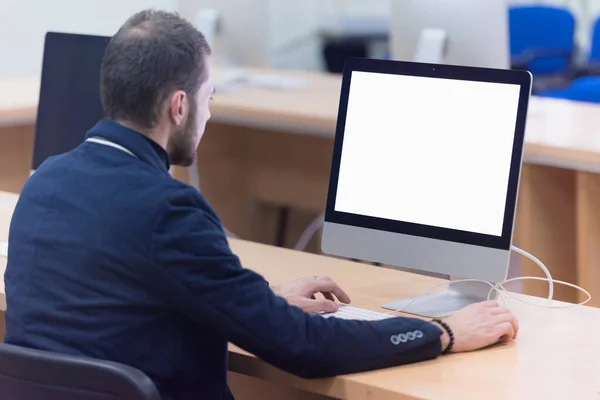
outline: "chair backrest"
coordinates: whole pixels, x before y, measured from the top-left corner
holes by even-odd
[[[566,57],[548,57],[543,55],[554,52],[574,53],[575,47],[575,18],[567,8],[547,6],[511,6],[509,12],[510,48],[512,58],[518,58],[529,52],[534,55],[537,53],[541,55],[529,64],[529,71],[536,75],[545,74],[554,74],[566,72],[570,65],[570,59]]]
[[[592,64],[596,64],[600,63],[600,18],[596,19],[596,20],[592,29],[590,48],[588,59],[588,63]]]
[[[103,116],[100,94],[100,78],[101,62],[110,37],[59,32],[47,32],[45,37],[41,77],[32,163],[32,171],[36,170],[47,158],[73,150],[84,141],[86,132],[94,126]]]
[[[86,400],[160,400],[160,396],[153,382],[139,370],[121,364],[79,357],[58,354],[0,343],[0,398],[5,399],[32,400],[37,399]]]

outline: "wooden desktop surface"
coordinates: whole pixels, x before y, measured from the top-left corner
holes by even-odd
[[[509,306],[519,318],[521,329],[517,342],[477,352],[441,357],[436,360],[388,369],[319,380],[303,380],[278,370],[234,346],[230,346],[230,369],[234,374],[234,381],[240,377],[279,387],[302,389],[306,398],[321,399],[332,398],[364,400],[418,399],[542,399],[598,399],[600,389],[600,310],[587,307],[560,309],[546,309],[529,306],[510,299]],[[416,295],[439,281],[389,269],[380,268],[233,239],[231,245],[246,267],[263,274],[273,285],[306,276],[326,275],[335,279],[350,295],[355,306],[378,310],[383,302]],[[10,217],[17,199],[16,195],[0,192],[0,240],[6,240]],[[524,300],[543,303],[542,299],[520,296]],[[0,258],[0,274],[5,269],[5,259]],[[319,394],[319,397],[306,397],[308,393]]]

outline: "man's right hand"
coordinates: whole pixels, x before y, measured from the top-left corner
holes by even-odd
[[[509,342],[517,337],[519,326],[515,317],[508,308],[500,306],[497,301],[493,300],[470,305],[450,316],[443,319],[448,325],[452,331],[454,336],[454,344],[451,352],[455,353],[475,350],[495,344],[500,341]],[[445,330],[440,327],[444,333],[442,337],[442,350],[447,347],[449,340],[448,336]]]

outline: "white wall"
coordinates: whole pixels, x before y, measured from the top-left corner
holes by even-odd
[[[47,31],[59,31],[75,33],[106,35],[112,35],[127,18],[136,12],[148,8],[175,10],[177,6],[177,0],[0,0],[0,82],[11,79],[39,76],[42,62],[44,36]]]

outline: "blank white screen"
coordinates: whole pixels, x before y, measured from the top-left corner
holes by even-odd
[[[498,236],[502,234],[505,207],[520,89],[518,85],[405,76],[354,71],[351,80],[335,207],[336,211]]]

